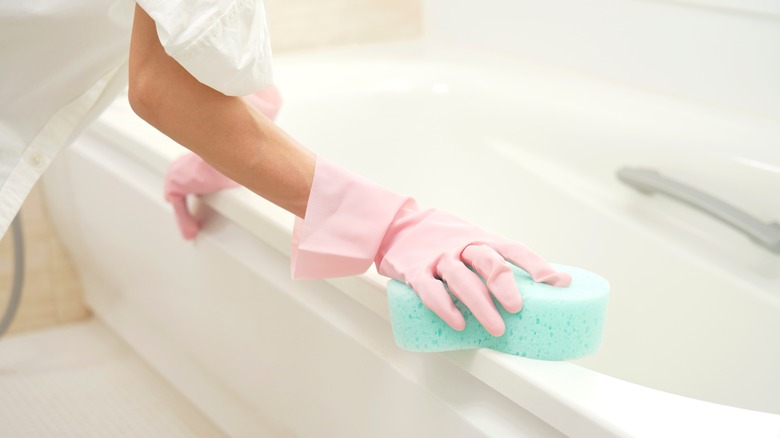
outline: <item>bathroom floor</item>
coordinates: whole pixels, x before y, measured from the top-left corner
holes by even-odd
[[[0,421],[2,436],[15,437],[171,437],[221,437],[225,435],[180,394],[156,373],[120,339],[98,320],[94,319],[81,323],[65,325],[51,329],[0,338]]]

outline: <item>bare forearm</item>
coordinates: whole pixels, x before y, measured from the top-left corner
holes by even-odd
[[[130,53],[130,101],[136,113],[159,130],[197,154],[219,171],[263,197],[300,217],[304,216],[314,172],[315,156],[296,142],[263,115],[238,97],[227,96],[199,82],[165,52],[158,39],[154,22],[140,7],[136,6]]]

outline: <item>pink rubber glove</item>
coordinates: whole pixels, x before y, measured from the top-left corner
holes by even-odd
[[[192,240],[197,236],[200,226],[197,220],[192,216],[187,207],[186,199],[188,195],[204,195],[237,186],[237,183],[225,176],[201,159],[198,155],[191,153],[175,159],[169,167],[164,186],[165,199],[172,204],[179,229],[185,240]]]
[[[314,179],[307,207],[305,220],[297,219],[293,236],[292,271],[294,278],[320,278],[353,275],[365,272],[374,261],[380,274],[405,282],[416,291],[425,305],[457,331],[466,327],[463,315],[458,311],[444,287],[444,281],[455,296],[465,304],[488,331],[495,336],[503,335],[505,325],[491,298],[491,292],[507,311],[516,314],[522,307],[522,299],[506,260],[526,270],[534,280],[557,286],[568,286],[572,280],[567,273],[558,273],[539,256],[523,245],[486,231],[453,215],[437,209],[421,210],[411,197],[396,194],[365,178],[317,157]],[[486,281],[487,286],[467,266],[473,267]]]
[[[208,164],[195,154],[190,153],[174,160],[169,167],[164,184],[165,199],[173,205],[177,223],[183,237],[188,240],[192,240],[197,236],[200,227],[198,222],[191,214],[187,208],[186,199],[187,195],[203,195],[238,186],[238,184],[222,174]],[[282,103],[281,97],[276,86],[271,86],[245,97],[246,101],[256,108],[267,117],[274,121]]]

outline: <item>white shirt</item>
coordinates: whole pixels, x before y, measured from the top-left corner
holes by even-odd
[[[0,237],[4,234],[30,190],[60,150],[69,143],[102,112],[127,84],[127,63],[134,4],[133,0],[0,0]],[[138,0],[138,4],[155,20],[158,35],[165,50],[201,82],[227,95],[246,95],[271,84],[271,54],[263,0]]]

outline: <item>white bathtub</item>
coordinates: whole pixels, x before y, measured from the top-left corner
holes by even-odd
[[[288,262],[292,216],[241,188],[206,197],[201,206],[208,225],[194,244],[180,240],[170,209],[162,200],[162,178],[169,160],[185,151],[134,116],[123,98],[117,101],[89,131],[61,156],[44,179],[48,208],[77,264],[91,309],[222,428],[234,436],[589,436],[780,436],[780,259],[714,219],[663,197],[642,195],[618,182],[613,173],[622,165],[650,166],[731,202],[767,222],[780,219],[780,122],[645,93],[547,68],[474,53],[412,43],[326,51],[277,58],[275,75],[286,101],[278,123],[306,146],[395,190],[414,194],[423,205],[441,207],[533,247],[551,261],[585,267],[606,276],[613,286],[603,347],[594,356],[574,362],[536,362],[487,350],[417,355],[399,350],[392,340],[382,278],[375,273],[329,281],[292,282]]]

